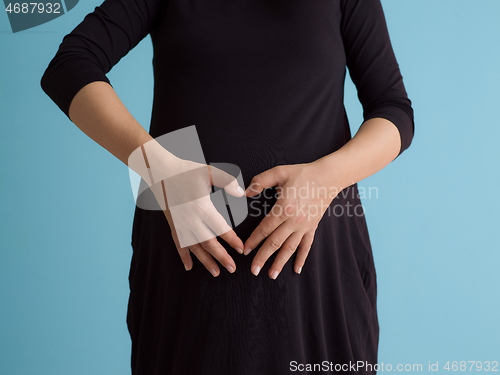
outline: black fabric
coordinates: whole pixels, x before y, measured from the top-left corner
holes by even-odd
[[[414,132],[413,113],[391,45],[380,0],[142,0],[106,0],[65,38],[42,78],[42,87],[67,116],[72,98],[84,85],[93,81],[108,81],[105,74],[145,36],[151,35],[154,48],[154,98],[150,132],[154,137],[195,124],[208,162],[232,163],[240,166],[246,186],[254,175],[277,165],[310,162],[341,148],[351,137],[343,102],[344,81],[347,67],[357,88],[365,119],[381,117],[393,122],[401,134],[401,152],[409,146]],[[132,370],[135,375],[199,374],[272,375],[290,374],[294,360],[299,364],[321,364],[325,361],[344,366],[361,360],[376,364],[379,330],[376,307],[376,275],[368,233],[356,185],[352,185],[336,198],[318,226],[311,251],[301,275],[293,273],[293,257],[275,281],[266,276],[274,255],[256,278],[249,271],[255,250],[247,258],[226,246],[237,263],[237,272],[231,275],[223,268],[219,277],[213,278],[195,257],[193,270],[186,272],[176,250],[163,212],[136,209],[132,237],[133,253],[130,272],[130,294],[127,321],[132,340]],[[274,198],[262,197],[249,204],[249,216],[235,230],[244,241],[264,216],[263,203],[274,203]],[[375,373],[361,368],[360,373]]]

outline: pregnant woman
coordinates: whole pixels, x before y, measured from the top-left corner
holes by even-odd
[[[373,374],[377,356],[379,330],[376,307],[376,276],[371,247],[356,183],[386,166],[410,145],[414,133],[413,113],[392,48],[380,0],[106,0],[65,37],[41,79],[42,88],[75,125],[127,165],[132,153],[154,143],[157,137],[195,124],[207,163],[222,162],[239,166],[246,190],[246,199],[235,181],[225,187],[227,192],[246,200],[249,214],[240,225],[186,246],[181,244],[169,210],[149,210],[136,206],[132,235],[133,252],[129,279],[130,289],[127,322],[132,341],[132,373],[136,375],[284,375],[313,369],[328,374],[353,371],[352,364],[362,360],[366,365],[353,369],[360,374]],[[149,134],[130,114],[115,93],[105,74],[148,34],[153,42],[154,98]],[[346,67],[356,86],[363,109],[364,122],[352,139],[343,103]],[[169,177],[190,169],[192,162],[165,148],[155,146],[151,157]],[[198,214],[204,218],[218,216],[209,203]]]

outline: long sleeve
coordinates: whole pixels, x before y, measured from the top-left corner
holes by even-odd
[[[155,24],[161,0],[105,0],[100,6],[96,7],[94,11],[86,16],[82,22],[70,33],[64,37],[55,56],[50,62],[41,79],[40,83],[43,90],[59,107],[69,118],[69,107],[72,100],[79,90],[85,85],[94,81],[102,81],[110,83],[106,75],[116,63],[150,33]]]
[[[398,64],[393,51],[382,7],[380,0],[341,0],[342,17],[341,30],[349,73],[357,89],[359,99],[363,107],[363,116],[365,121],[377,117],[385,118],[395,124],[399,131],[401,139],[400,155],[410,145],[414,134],[414,116],[411,102],[408,98]]]

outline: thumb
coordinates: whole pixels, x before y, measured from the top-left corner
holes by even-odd
[[[222,188],[228,193],[236,197],[241,197],[245,195],[245,191],[240,186],[236,178],[235,177],[220,169],[209,165],[209,169],[211,177],[211,181],[212,185]]]
[[[264,189],[272,187],[279,185],[282,179],[278,167],[273,168],[265,171],[253,177],[249,187],[246,189],[246,193],[247,197],[255,196],[261,193]]]

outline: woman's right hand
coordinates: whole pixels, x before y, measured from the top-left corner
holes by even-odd
[[[210,198],[213,186],[223,188],[227,193],[237,197],[245,197],[244,190],[240,187],[236,178],[218,168],[204,164],[178,158],[169,153],[165,149],[159,148],[157,144],[148,142],[141,150],[137,150],[129,160],[129,166],[139,174],[147,182],[166,218],[169,224],[175,244],[186,270],[190,270],[193,266],[193,261],[191,256],[192,252],[214,277],[220,275],[220,270],[216,260],[232,273],[236,270],[235,262],[225,249],[215,237],[219,236],[239,253],[243,253],[243,243],[215,207]]]
[[[193,264],[189,250],[216,276],[220,271],[216,259],[232,273],[236,269],[235,263],[224,248],[216,239],[217,234],[235,249],[243,249],[243,243],[225,221],[213,205],[207,192],[212,183],[217,186],[224,187],[228,193],[237,196],[244,196],[244,191],[239,192],[236,180],[231,175],[215,172],[213,167],[180,159],[161,146],[133,117],[123,104],[109,83],[95,80],[79,90],[72,100],[68,112],[70,119],[86,134],[120,160],[136,173],[151,187],[159,193],[155,195],[169,222],[176,245],[187,270],[191,269]],[[159,189],[154,187],[155,183],[166,180],[165,188],[170,188],[168,197],[164,195],[162,184],[158,185]],[[196,169],[206,172],[194,173],[184,173]],[[214,233],[207,229],[214,228]],[[177,233],[181,238],[180,242]]]

